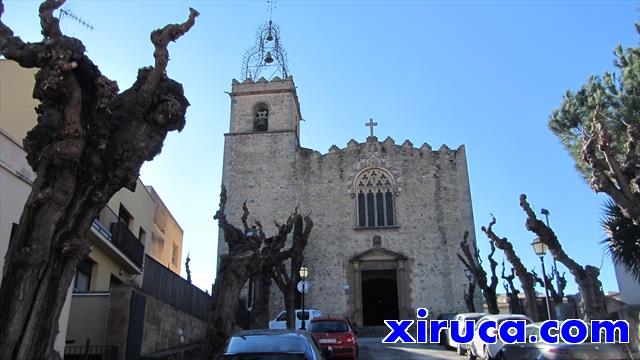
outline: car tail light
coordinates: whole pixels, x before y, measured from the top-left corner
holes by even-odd
[[[569,351],[565,349],[561,348],[551,348],[547,350],[549,351],[548,352],[556,354],[565,355],[569,354]]]
[[[353,342],[354,340],[354,339],[353,335],[347,335],[341,339],[343,340],[341,341],[345,342],[350,343],[348,342]]]

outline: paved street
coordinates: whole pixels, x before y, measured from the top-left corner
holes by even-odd
[[[456,352],[447,350],[440,346],[432,344],[381,344],[381,338],[358,338],[360,349],[360,360],[394,360],[396,359],[417,360],[456,359],[458,360],[466,358],[456,354]]]

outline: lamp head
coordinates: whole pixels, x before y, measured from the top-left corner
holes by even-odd
[[[300,278],[302,279],[306,279],[308,275],[308,268],[303,265],[300,269],[299,272]]]
[[[541,241],[539,237],[536,237],[531,245],[533,246],[535,254],[539,256],[543,256],[546,254],[548,247],[546,244]]]

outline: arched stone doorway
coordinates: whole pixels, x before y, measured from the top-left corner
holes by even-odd
[[[407,266],[407,260],[405,256],[383,248],[373,248],[350,259],[349,288],[354,290],[350,292],[349,301],[350,312],[354,321],[357,326],[384,325],[383,320],[407,318],[411,314],[410,303],[410,285]]]
[[[363,326],[376,325],[384,325],[384,320],[393,319],[398,319],[399,315],[397,283],[397,277],[396,270],[366,270],[361,272],[362,286],[362,302]]]

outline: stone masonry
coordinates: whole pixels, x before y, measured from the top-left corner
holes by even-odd
[[[470,231],[470,241],[475,244],[474,226],[465,148],[451,149],[444,145],[434,151],[427,143],[415,148],[409,139],[398,145],[390,136],[380,142],[376,136],[369,136],[363,144],[351,139],[345,147],[332,146],[326,154],[301,147],[299,141],[301,115],[293,77],[284,79],[232,82],[230,132],[225,134],[223,181],[228,191],[227,215],[230,221],[239,225],[242,204],[246,199],[250,212],[249,221],[261,220],[268,235],[275,231],[273,220],[283,222],[297,205],[302,213],[311,212],[315,224],[305,253],[305,263],[310,271],[309,281],[312,289],[307,298],[308,307],[319,309],[326,315],[347,316],[361,326],[363,316],[361,271],[368,269],[391,269],[396,271],[400,318],[415,318],[415,307],[428,307],[432,314],[464,311],[463,290],[467,284],[462,265],[456,256],[464,231]],[[395,219],[393,226],[367,227],[358,226],[356,180],[366,169],[378,169],[392,178]],[[253,126],[256,108],[268,109],[268,131],[256,131]],[[271,318],[285,307],[274,284],[271,299]],[[219,255],[227,252],[225,241],[219,241]]]

